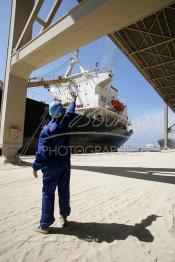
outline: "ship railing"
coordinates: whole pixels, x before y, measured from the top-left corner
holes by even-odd
[[[88,70],[88,73],[91,74],[104,73],[108,72],[113,74],[113,69],[112,71],[111,67],[103,67],[101,68],[95,68]]]
[[[83,76],[89,75],[94,76],[98,73],[104,73],[108,72],[112,74],[112,71],[108,68],[99,68],[101,69],[97,68],[93,68],[95,69],[88,70],[81,73],[78,73],[71,76],[70,79],[73,80],[77,79]]]

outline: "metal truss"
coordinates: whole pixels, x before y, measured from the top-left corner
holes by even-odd
[[[157,81],[155,80],[165,79],[173,77],[175,77],[175,74],[171,75],[168,75],[167,77],[167,75],[155,78],[151,79],[151,81]]]
[[[149,50],[156,47],[166,44],[171,43],[169,42],[175,41],[175,37],[172,37],[172,38],[162,41],[159,42],[154,44],[141,49],[139,49],[135,51],[130,53],[129,55],[131,56],[141,52],[143,52],[147,50]]]
[[[156,64],[153,64],[147,67],[144,67],[141,69],[145,70],[157,67],[159,67],[174,63],[175,66],[175,59],[168,61]]]
[[[171,4],[173,5],[167,7],[152,15],[144,19],[117,32],[114,32],[108,35],[113,41],[126,55],[152,85],[167,103],[174,112],[175,110],[175,104],[172,102],[175,97],[175,92],[172,92],[173,88],[175,91],[175,32],[173,14],[175,18],[175,4]],[[169,97],[173,98],[170,101]]]
[[[175,84],[173,85],[171,85],[161,86],[160,89],[166,89],[175,88]]]
[[[148,32],[143,30],[129,27],[127,27],[126,30],[132,31],[144,34],[146,34],[147,36]],[[150,37],[151,36],[155,36],[163,38],[161,37],[164,37],[160,34],[149,32]],[[166,35],[167,36],[163,36],[166,37],[164,38],[171,39],[171,37]]]

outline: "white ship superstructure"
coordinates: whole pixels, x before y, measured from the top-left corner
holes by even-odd
[[[100,70],[97,63],[95,69],[91,70],[85,70],[82,65],[78,57],[78,52],[76,52],[73,58],[70,63],[67,71],[64,76],[65,78],[69,77],[70,81],[66,83],[58,84],[50,86],[49,91],[53,94],[54,98],[62,102],[63,105],[67,105],[71,99],[71,93],[74,92],[77,94],[77,100],[76,111],[78,114],[82,114],[90,116],[94,118],[98,118],[108,122],[113,119],[122,125],[126,127],[128,124],[128,118],[127,107],[120,102],[118,95],[118,90],[112,86],[113,74],[111,70]],[[72,74],[75,65],[79,65],[80,73]]]

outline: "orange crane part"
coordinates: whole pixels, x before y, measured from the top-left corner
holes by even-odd
[[[32,81],[28,80],[26,84],[27,86],[27,88],[33,87],[42,86],[46,88],[50,87],[49,86],[49,85],[56,84],[66,83],[71,81],[71,79],[67,77],[66,78],[64,77],[59,77],[58,79],[46,80]]]

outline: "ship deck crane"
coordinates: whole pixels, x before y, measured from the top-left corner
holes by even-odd
[[[27,88],[41,86],[45,87],[43,88],[47,88],[50,86],[48,85],[56,84],[60,84],[64,83],[71,82],[71,79],[68,77],[60,77],[57,79],[53,79],[47,80],[41,79],[37,81],[32,81],[31,82],[32,78],[28,80],[26,84]]]
[[[69,67],[64,77],[60,76],[56,79],[51,79],[47,80],[42,77],[33,77],[29,79],[28,78],[27,84],[27,88],[33,87],[42,86],[45,88],[49,88],[49,85],[60,84],[69,82],[73,82],[70,76],[73,68],[76,63],[80,63],[78,58],[79,50],[77,50],[74,52],[74,56],[73,60],[72,58],[69,59],[64,63],[57,68],[51,71],[47,74],[45,74],[46,77],[51,75],[52,73],[57,72],[61,69],[66,65],[69,64]],[[80,65],[80,71],[83,72],[84,72],[84,70],[81,64]]]

